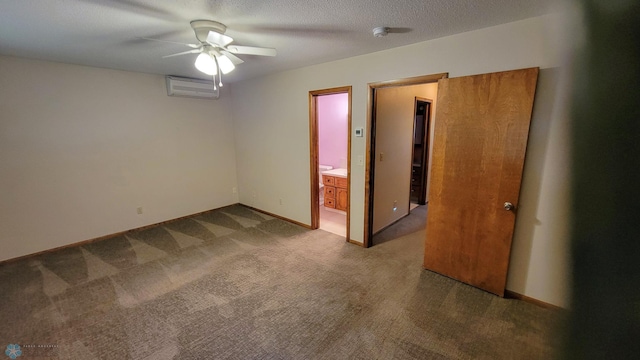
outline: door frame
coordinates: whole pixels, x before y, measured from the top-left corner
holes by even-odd
[[[318,229],[320,217],[319,208],[319,141],[318,130],[317,107],[317,100],[318,96],[338,94],[342,94],[346,93],[348,97],[348,111],[347,116],[348,120],[347,139],[348,137],[347,150],[347,190],[348,194],[347,198],[346,221],[346,242],[353,242],[350,238],[350,228],[351,178],[351,141],[352,119],[352,86],[339,87],[309,91],[309,125],[310,160],[311,192],[311,229]]]
[[[376,90],[387,87],[391,87],[437,83],[439,79],[448,78],[448,73],[434,74],[380,82],[368,83],[368,89],[367,112],[367,122],[366,127],[369,135],[366,142],[365,181],[364,208],[364,220],[363,241],[362,246],[366,248],[372,246],[373,230],[373,206],[375,163],[375,155],[376,131]]]

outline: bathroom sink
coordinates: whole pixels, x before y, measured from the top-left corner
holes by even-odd
[[[347,177],[347,169],[345,168],[338,168],[340,169],[336,169],[325,171],[321,174],[332,176],[345,177]]]

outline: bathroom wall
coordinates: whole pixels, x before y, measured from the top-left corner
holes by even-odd
[[[340,94],[322,95],[317,97],[317,110],[319,145],[319,164],[333,166],[333,168],[346,168],[346,163],[348,151],[348,94],[344,93]]]

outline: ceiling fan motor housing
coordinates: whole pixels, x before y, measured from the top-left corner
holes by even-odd
[[[213,31],[222,34],[226,33],[226,26],[218,22],[209,20],[195,20],[190,22],[191,27],[193,28],[197,39],[202,43],[206,43],[209,31]]]

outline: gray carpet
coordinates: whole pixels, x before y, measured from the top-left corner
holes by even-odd
[[[559,344],[554,331],[561,322],[562,314],[520,301],[503,299],[422,269],[424,231],[420,230],[366,249],[345,242],[342,237],[320,230],[312,231],[235,205],[201,215],[94,243],[4,264],[0,269],[0,346],[20,344],[23,359],[378,359],[550,359]]]

